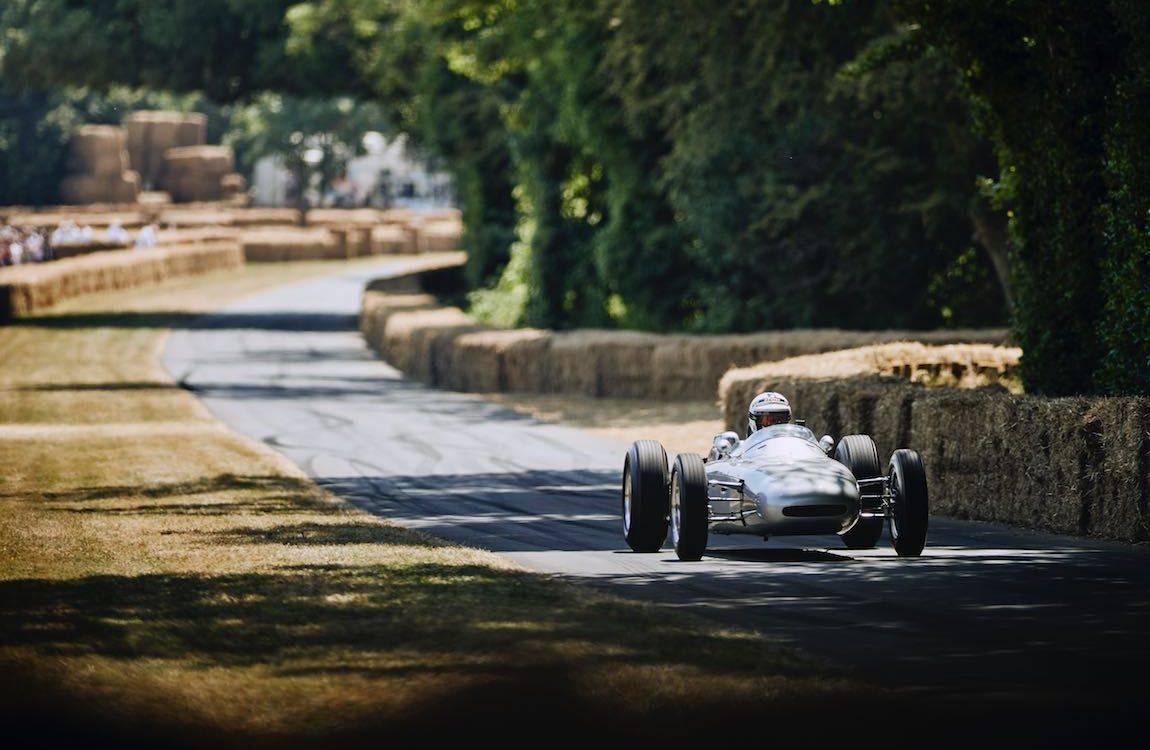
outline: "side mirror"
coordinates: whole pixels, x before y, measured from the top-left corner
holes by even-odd
[[[715,435],[707,461],[719,460],[728,456],[737,444],[738,445],[739,439],[737,433],[728,431]]]
[[[832,455],[834,448],[834,439],[829,435],[824,435],[818,441],[819,445],[828,456]]]

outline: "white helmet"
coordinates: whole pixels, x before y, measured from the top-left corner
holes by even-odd
[[[775,424],[790,423],[792,414],[788,400],[781,393],[771,391],[758,394],[751,402],[748,411],[747,436],[764,427]]]

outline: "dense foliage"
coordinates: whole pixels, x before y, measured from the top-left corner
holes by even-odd
[[[347,95],[378,104],[389,128],[406,133],[453,172],[463,207],[474,311],[494,322],[552,327],[619,326],[672,331],[739,331],[808,326],[928,328],[1012,323],[1023,349],[1026,387],[1045,394],[1150,392],[1150,178],[1146,168],[1149,14],[1140,0],[680,0],[663,4],[634,0],[189,0],[160,4],[136,0],[13,0],[0,8],[0,74],[24,109],[0,111],[0,129],[38,112],[37,91],[64,84],[102,87],[118,84],[203,93],[219,102],[246,102],[260,94]],[[36,123],[58,142],[69,123],[43,115]]]

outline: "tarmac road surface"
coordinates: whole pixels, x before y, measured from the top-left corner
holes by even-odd
[[[716,538],[701,562],[680,563],[669,548],[654,554],[631,554],[623,540],[619,495],[625,445],[568,427],[539,422],[472,395],[437,391],[408,380],[373,354],[357,330],[358,307],[365,282],[414,261],[386,260],[377,265],[343,268],[323,277],[263,293],[171,333],[163,358],[169,372],[233,430],[264,442],[299,465],[320,484],[366,510],[439,536],[504,554],[531,568],[755,629],[866,680],[950,698],[968,696],[973,705],[1044,706],[1088,722],[1131,722],[1147,705],[1150,656],[1150,548],[1092,541],[932,516],[928,544],[921,558],[899,559],[885,536],[877,549],[851,553],[836,537]]]

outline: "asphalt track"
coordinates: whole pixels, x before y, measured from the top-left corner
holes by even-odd
[[[573,428],[541,423],[471,395],[438,391],[406,379],[368,350],[356,326],[361,293],[368,280],[403,267],[401,260],[377,265],[346,267],[329,275],[260,294],[171,333],[163,355],[167,370],[233,430],[264,442],[302,467],[315,481],[365,510],[442,537],[504,554],[534,569],[757,630],[859,678],[943,697],[968,696],[974,705],[1045,706],[1084,721],[1113,725],[1140,717],[1150,695],[1150,549],[932,517],[927,547],[921,558],[899,559],[885,536],[877,550],[848,552],[836,537],[716,538],[702,562],[680,563],[669,548],[654,554],[632,554],[623,542],[618,493],[625,446]]]

